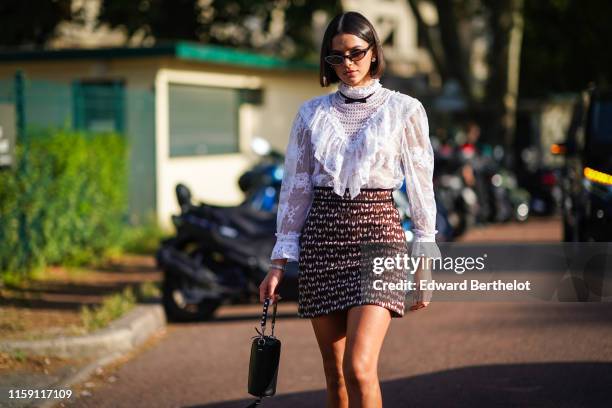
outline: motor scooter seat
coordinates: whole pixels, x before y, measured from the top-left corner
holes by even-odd
[[[219,206],[204,204],[194,208],[194,214],[203,217],[219,224],[229,226],[237,229],[241,234],[245,234],[249,236],[257,236],[274,234],[276,227],[276,213],[255,210],[248,205],[232,206]]]

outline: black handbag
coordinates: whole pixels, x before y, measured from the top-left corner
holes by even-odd
[[[272,396],[276,393],[276,386],[280,359],[281,341],[274,336],[274,328],[278,301],[273,302],[273,310],[270,335],[265,335],[265,331],[268,308],[272,298],[266,298],[264,303],[261,321],[261,331],[255,328],[259,335],[252,338],[248,380],[248,393],[259,398],[246,408],[255,407],[261,403],[262,398]]]

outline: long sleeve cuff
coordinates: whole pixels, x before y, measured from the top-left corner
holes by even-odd
[[[418,230],[413,230],[413,231],[415,235],[415,241],[418,242],[436,242],[435,239],[435,235],[436,235],[438,231],[436,230],[433,232],[426,232]]]
[[[415,231],[415,238],[412,244],[411,256],[424,256],[430,258],[441,258],[441,253],[435,239],[435,233],[425,233],[419,230]]]
[[[440,250],[435,240],[435,235],[436,231],[432,233],[426,233],[420,230],[415,231],[415,239],[412,244],[411,257],[424,257],[423,261],[427,266],[419,268],[416,272],[413,279],[419,286],[421,281],[432,281],[432,268],[434,259],[442,257]],[[433,294],[431,290],[423,289],[417,289],[412,292],[412,305],[416,304],[420,301],[426,302],[430,302]]]
[[[280,233],[274,233],[277,239],[271,255],[271,260],[285,258],[289,260],[299,261],[299,254],[300,250],[299,241],[300,233],[290,233],[286,234]]]

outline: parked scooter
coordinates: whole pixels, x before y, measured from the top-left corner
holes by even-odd
[[[269,256],[275,243],[276,213],[254,210],[247,202],[235,207],[226,207],[203,204],[196,205],[192,203],[190,190],[180,183],[175,189],[181,213],[172,217],[177,232],[176,236],[163,242],[156,255],[158,267],[164,271],[163,304],[169,319],[179,321],[201,320],[212,317],[216,309],[223,303],[256,301],[258,297],[258,287],[268,271]],[[292,281],[298,277],[288,272],[283,279],[283,286],[298,286]],[[289,289],[283,293],[283,298],[288,299],[297,298]]]
[[[561,169],[544,164],[539,148],[535,146],[530,146],[525,148],[521,151],[520,158],[520,164],[517,168],[517,179],[520,185],[524,186],[531,196],[530,205],[530,212],[534,214],[546,216],[556,214],[561,207],[562,198],[561,179]]]
[[[490,178],[490,193],[494,206],[495,211],[493,217],[493,222],[504,222],[512,220],[523,222],[527,220],[530,213],[530,195],[525,189],[518,187],[516,179],[513,173],[504,168],[499,168]]]
[[[448,225],[447,229],[450,236],[448,240],[451,240],[461,235],[475,224],[478,213],[480,209],[477,196],[474,189],[465,184],[462,172],[462,163],[456,152],[450,146],[442,146],[436,151],[433,181],[435,194],[439,212],[445,215],[444,223]]]
[[[481,176],[486,183],[485,195],[482,199],[487,200],[487,206],[490,210],[485,221],[498,222],[506,222],[512,220],[523,222],[527,220],[530,214],[530,196],[529,192],[519,186],[516,175],[507,168],[502,165],[504,152],[502,146],[496,146],[493,150],[495,156],[487,155],[483,158],[484,164],[480,170]]]
[[[239,187],[245,194],[245,202],[249,203],[253,209],[261,211],[276,212],[283,176],[284,155],[271,147],[268,141],[261,138],[255,138],[251,144],[252,151],[260,157],[260,161],[252,168],[246,172],[239,178],[238,183]]]
[[[393,192],[394,203],[400,215],[401,225],[404,230],[407,242],[412,243],[415,238],[413,231],[413,222],[411,218],[409,201],[406,190],[406,182],[405,179],[401,187]],[[436,206],[437,210],[436,215],[436,228],[438,232],[436,236],[436,241],[441,242],[445,242],[452,241],[454,237],[453,229],[448,219],[448,214],[436,192]]]

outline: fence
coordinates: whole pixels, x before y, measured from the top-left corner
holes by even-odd
[[[122,81],[84,81],[62,82],[29,79],[18,72],[12,79],[0,79],[0,126],[4,131],[0,132],[0,153],[4,157],[0,164],[10,164],[14,153],[14,143],[43,128],[58,128],[93,131],[113,131],[121,133],[125,137],[129,147],[128,176],[128,196],[130,220],[133,224],[139,223],[155,209],[155,100],[153,90],[129,87]]]

